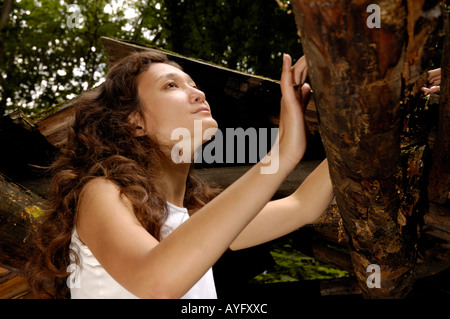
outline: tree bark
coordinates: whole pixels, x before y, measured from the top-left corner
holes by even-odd
[[[13,4],[13,0],[4,0],[1,8],[0,19],[0,51],[3,51],[4,37],[4,32],[7,27],[9,19],[10,14],[12,10]]]
[[[296,19],[308,65],[313,95],[319,115],[319,128],[329,164],[337,202],[349,239],[348,243],[356,275],[364,296],[368,298],[403,298],[410,292],[414,279],[413,273],[416,260],[415,242],[416,228],[415,222],[403,203],[404,187],[401,155],[402,107],[401,102],[405,101],[405,88],[412,89],[408,96],[417,96],[420,86],[416,82],[422,79],[431,49],[422,46],[430,43],[440,24],[442,8],[438,1],[430,1],[425,5],[424,1],[377,1],[381,15],[370,16],[369,6],[373,4],[373,0],[324,1],[297,0],[292,2]],[[369,288],[367,281],[370,274],[367,269],[373,263],[380,267],[381,288]],[[368,20],[380,18],[380,28],[370,28]]]
[[[446,35],[442,54],[441,69],[441,77],[440,98],[438,127],[436,139],[433,147],[432,162],[430,173],[428,191],[428,195],[431,200],[437,203],[442,204],[448,201],[450,189],[450,24],[447,13]]]

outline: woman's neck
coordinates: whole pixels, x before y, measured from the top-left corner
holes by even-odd
[[[186,182],[188,174],[189,174],[190,164],[176,164],[170,161],[170,163],[166,163],[162,168],[161,174],[162,188],[167,201],[177,206],[182,207],[184,200],[186,188]]]

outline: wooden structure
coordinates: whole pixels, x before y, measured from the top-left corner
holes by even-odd
[[[0,146],[8,156],[0,161],[0,193],[1,197],[0,216],[0,251],[0,287],[4,287],[17,281],[20,292],[16,296],[27,295],[22,282],[11,274],[19,275],[28,251],[32,249],[27,238],[27,229],[34,219],[41,214],[41,204],[47,193],[48,183],[48,176],[38,167],[47,165],[66,141],[67,129],[73,119],[73,103],[69,101],[32,120],[22,115],[18,112],[5,116],[0,124]],[[182,66],[194,79],[200,88],[205,91],[214,116],[222,129],[229,127],[276,127],[279,109],[280,93],[278,82],[216,66],[172,53],[164,52]],[[344,224],[338,212],[337,206],[334,202],[327,213],[314,224],[304,227],[310,239],[307,244],[299,243],[317,259],[325,262],[333,264],[354,273],[353,263],[347,251],[348,238],[344,230]],[[450,232],[449,210],[444,206],[435,204],[427,215],[423,235],[432,245],[422,252],[422,261],[418,271],[423,278],[448,268],[450,264],[449,248]],[[318,129],[317,114],[313,100],[308,107],[306,115],[308,126],[310,130],[309,143],[305,158],[289,176],[274,197],[281,197],[290,194],[318,164],[325,157]],[[236,165],[198,165],[198,173],[207,180],[225,188],[246,172],[250,163]],[[133,51],[142,50],[156,50],[142,45],[102,37],[104,48],[112,59],[117,59]],[[320,294],[324,295],[335,294],[360,293],[356,280],[351,278],[346,281],[323,282],[320,286]],[[247,258],[250,267],[258,269],[260,248],[256,248],[256,252],[250,249],[239,253],[239,258]],[[9,290],[3,297],[14,296]],[[340,249],[332,249],[333,244]],[[235,269],[238,273],[243,269]],[[233,271],[228,268],[228,273]]]

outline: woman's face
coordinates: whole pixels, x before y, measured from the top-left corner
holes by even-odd
[[[144,108],[144,118],[145,134],[155,138],[162,145],[172,147],[179,141],[171,139],[173,131],[181,128],[189,131],[193,142],[194,138],[194,122],[196,126],[195,134],[199,135],[198,125],[201,123],[201,135],[207,128],[217,128],[217,122],[212,118],[210,108],[205,98],[205,94],[196,87],[195,83],[190,76],[174,66],[163,63],[152,63],[148,70],[140,75],[138,87],[138,93]],[[198,142],[199,137],[196,137],[198,146],[192,143],[194,149],[201,145],[205,141]]]

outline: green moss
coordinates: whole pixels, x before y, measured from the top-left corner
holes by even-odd
[[[316,260],[312,257],[306,255],[292,248],[291,243],[285,243],[285,244],[274,246],[270,252],[275,261],[275,265],[273,269],[267,270],[253,278],[250,282],[264,284],[268,283],[287,282],[306,280],[329,279],[345,277],[350,277],[349,273],[333,265],[325,264]]]
[[[44,213],[44,211],[39,207],[35,205],[31,206],[25,207],[26,212],[36,218],[37,218],[41,217]]]

